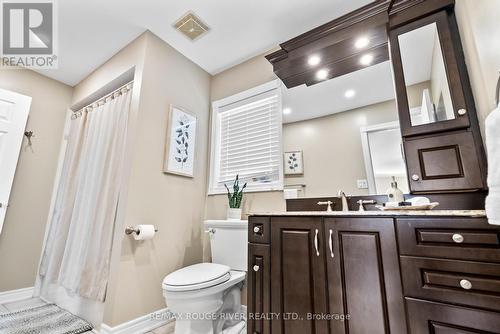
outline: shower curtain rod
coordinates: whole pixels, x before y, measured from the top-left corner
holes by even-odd
[[[86,109],[102,101],[104,101],[109,97],[120,91],[124,88],[134,83],[134,80],[130,80],[132,81],[127,82],[111,92],[105,95],[90,103],[83,107],[78,110],[74,111],[71,117],[71,119],[75,119],[81,116]]]

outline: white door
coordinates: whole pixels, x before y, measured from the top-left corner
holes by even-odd
[[[1,233],[8,205],[10,194],[18,160],[22,142],[31,102],[31,97],[5,90],[0,89],[0,233]]]

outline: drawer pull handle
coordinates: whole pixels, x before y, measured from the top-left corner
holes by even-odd
[[[462,243],[464,241],[464,237],[460,234],[456,233],[458,234],[453,234],[452,239],[455,243]]]
[[[258,265],[254,265],[253,268],[254,271],[257,272],[261,269],[260,268]]]
[[[331,257],[332,258],[334,258],[333,245],[333,232],[330,228],[329,233],[329,246]]]
[[[253,230],[255,234],[256,233],[260,233],[261,228],[259,226],[255,226]]]
[[[463,116],[467,114],[467,110],[465,109],[459,109],[457,113],[458,113],[459,116]]]
[[[415,174],[413,174],[411,178],[412,178],[413,181],[417,181],[421,179],[420,178],[419,175]]]
[[[316,254],[319,258],[320,255],[318,247],[318,238],[319,230],[317,229],[316,228],[315,233],[314,243]]]
[[[470,290],[472,288],[472,284],[469,280],[463,279],[460,282],[460,286],[464,289],[466,290]]]

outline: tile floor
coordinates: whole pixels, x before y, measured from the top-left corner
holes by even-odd
[[[0,314],[3,313],[15,312],[24,309],[40,306],[45,304],[45,302],[38,298],[33,298],[25,300],[2,304],[0,304]],[[172,323],[155,329],[149,332],[144,334],[174,334],[174,323]],[[94,332],[88,332],[89,334]]]

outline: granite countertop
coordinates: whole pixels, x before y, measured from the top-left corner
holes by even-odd
[[[272,212],[252,213],[249,215],[260,216],[446,216],[469,217],[486,217],[486,214],[484,210],[404,210],[382,211],[379,210],[375,211],[350,211],[346,212],[340,211],[333,211],[329,212],[325,211],[300,211],[278,212]]]

